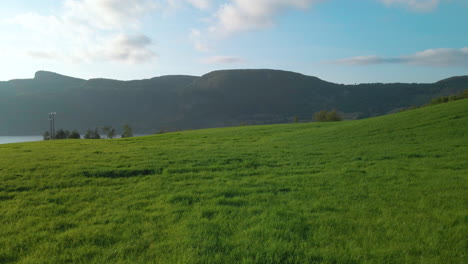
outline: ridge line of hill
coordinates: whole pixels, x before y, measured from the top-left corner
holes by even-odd
[[[82,133],[91,128],[110,126],[120,129],[124,124],[129,124],[136,133],[148,134],[164,131],[232,126],[243,124],[271,124],[292,122],[295,118],[301,121],[311,121],[315,112],[336,108],[345,119],[350,120],[382,115],[399,111],[412,106],[418,106],[428,103],[432,98],[455,94],[468,88],[468,76],[453,77],[429,84],[401,83],[384,84],[380,83],[346,85],[327,82],[316,77],[288,71],[261,69],[246,69],[242,70],[225,70],[210,72],[200,77],[187,75],[169,75],[140,80],[123,81],[99,78],[86,80],[44,71],[37,72],[34,79],[13,80],[0,83],[0,135],[38,135],[49,129],[48,112],[57,112],[57,127],[69,130],[76,129]]]
[[[36,71],[33,78],[12,79],[3,81],[0,81],[0,83],[13,81],[20,80],[27,80],[40,79],[46,76],[49,78],[55,77],[58,78],[67,78],[85,81],[96,80],[104,80],[125,82],[140,81],[150,80],[159,78],[174,77],[186,77],[201,78],[211,74],[217,74],[227,72],[259,72],[263,71],[274,72],[280,72],[294,74],[306,77],[312,77],[322,81],[335,84],[340,84],[331,81],[327,81],[320,78],[316,76],[304,74],[292,71],[275,69],[236,69],[216,70],[200,75],[202,76],[183,74],[173,74],[163,75],[140,79],[134,79],[124,80],[102,77],[89,78],[89,79],[75,77],[58,73],[53,71],[41,70]],[[456,76],[449,77],[430,83],[417,83],[420,84],[431,84],[444,82],[457,80],[462,79],[468,79],[468,75],[462,75]],[[403,82],[392,82],[386,83],[376,82],[379,84],[399,84]],[[371,82],[365,83],[359,83],[360,85],[367,84],[376,84]]]

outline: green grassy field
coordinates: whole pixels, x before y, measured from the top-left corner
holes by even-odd
[[[0,263],[467,263],[468,99],[453,102],[377,118],[349,122],[296,124],[227,128],[191,131],[117,140],[72,140],[0,145]]]

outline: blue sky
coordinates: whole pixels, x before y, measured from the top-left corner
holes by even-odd
[[[162,75],[173,74],[203,75],[213,70],[247,68],[266,68],[288,70],[318,77],[325,80],[340,83],[384,82],[432,82],[451,76],[468,74],[468,0],[125,0],[43,0],[39,1],[3,0],[0,10],[0,80],[19,78],[31,78],[37,70],[46,70],[83,78],[105,77],[124,80],[149,78]]]

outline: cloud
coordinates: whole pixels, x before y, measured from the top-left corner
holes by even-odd
[[[205,64],[230,64],[241,63],[245,62],[245,59],[239,57],[229,56],[212,56],[214,57],[210,57],[202,59],[201,62]]]
[[[413,10],[421,12],[426,12],[431,11],[437,8],[440,3],[440,0],[379,0],[383,3],[388,6],[400,6]]]
[[[395,63],[401,63],[405,61],[401,58],[385,58],[377,56],[359,56],[357,57],[347,58],[334,61],[330,62],[335,64],[350,65],[370,65],[374,64]]]
[[[162,9],[168,8],[174,10],[184,7],[187,4],[200,10],[204,11],[210,9],[213,5],[213,0],[163,0],[164,4],[159,4]]]
[[[95,55],[95,57],[100,57],[106,60],[117,61],[121,61],[133,63],[142,63],[146,62],[150,60],[156,56],[155,52],[151,50],[152,40],[148,37],[144,35],[138,35],[134,36],[128,35],[119,35],[110,40],[108,44],[104,47],[100,53]]]
[[[427,66],[455,66],[468,67],[468,46],[460,49],[453,49],[447,48],[431,49],[425,50],[411,55],[396,57],[365,56],[355,57],[332,61],[330,63],[345,65],[364,65],[387,64],[411,64]]]
[[[212,1],[210,0],[185,0],[189,3],[195,7],[201,10],[206,10],[212,7]]]
[[[88,25],[95,28],[106,29],[124,28],[129,26],[129,25],[134,27],[139,26],[141,17],[156,9],[158,6],[155,1],[145,0],[74,0],[66,0],[64,3],[65,10],[64,19],[74,23]]]
[[[230,0],[221,5],[214,15],[214,25],[208,29],[210,31],[228,35],[234,33],[240,32],[261,30],[274,26],[278,17],[282,14],[290,10],[306,10],[314,4],[327,0]],[[379,1],[388,6],[401,6],[418,11],[430,11],[434,9],[440,4],[441,0],[374,0]]]
[[[196,29],[192,29],[191,31],[190,29],[189,39],[193,44],[196,50],[202,52],[207,52],[212,51],[211,47],[207,44],[205,39],[204,39],[201,31]]]
[[[50,16],[46,16],[31,12],[16,16],[6,20],[11,24],[19,25],[28,32],[28,43],[32,47],[28,54],[31,58],[77,62],[110,61],[137,63],[148,62],[155,58],[155,53],[152,49],[152,41],[150,37],[138,33],[143,17],[158,8],[153,0],[65,0],[60,12]]]
[[[406,58],[410,63],[414,63],[424,65],[449,66],[455,65],[460,66],[468,66],[468,46],[460,49],[447,49],[449,48],[441,49],[431,49],[419,52]]]
[[[28,56],[29,56],[36,59],[47,60],[54,60],[58,59],[59,56],[58,55],[51,52],[37,51],[28,51]]]
[[[326,0],[229,0],[221,5],[210,18],[204,20],[211,24],[202,30],[198,29],[191,30],[189,37],[193,44],[195,49],[199,51],[211,51],[212,49],[207,43],[219,38],[229,36],[236,33],[261,30],[274,26],[279,15],[290,10],[307,10],[312,4]]]
[[[310,7],[314,3],[321,1],[319,0],[231,0],[231,2],[223,5],[217,10],[215,17],[218,23],[210,30],[226,34],[247,31],[264,29],[273,26],[278,15],[290,9],[297,9],[304,10]]]

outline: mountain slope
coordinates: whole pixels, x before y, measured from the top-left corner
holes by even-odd
[[[371,119],[333,123],[316,123],[241,127],[189,131],[136,138],[112,140],[70,140],[0,145],[0,227],[0,262],[6,263],[315,263],[466,263],[466,187],[468,171],[468,99],[453,102]]]
[[[161,129],[173,130],[229,126],[236,126],[240,123],[257,124],[283,123],[290,122],[295,115],[302,120],[311,120],[313,113],[323,109],[337,108],[348,119],[353,119],[386,114],[413,105],[424,104],[434,97],[456,93],[468,87],[468,77],[458,77],[431,84],[376,84],[340,85],[324,81],[317,78],[296,73],[276,70],[230,70],[212,72],[201,77],[187,76],[164,76],[146,80],[122,81],[103,79],[84,80],[47,72],[38,72],[34,79],[16,80],[0,83],[0,134],[39,134],[48,129],[48,113],[52,111],[57,112],[57,127],[67,129],[78,129],[83,133],[86,129],[109,125],[119,128],[125,124],[130,124],[138,133],[153,133]]]

